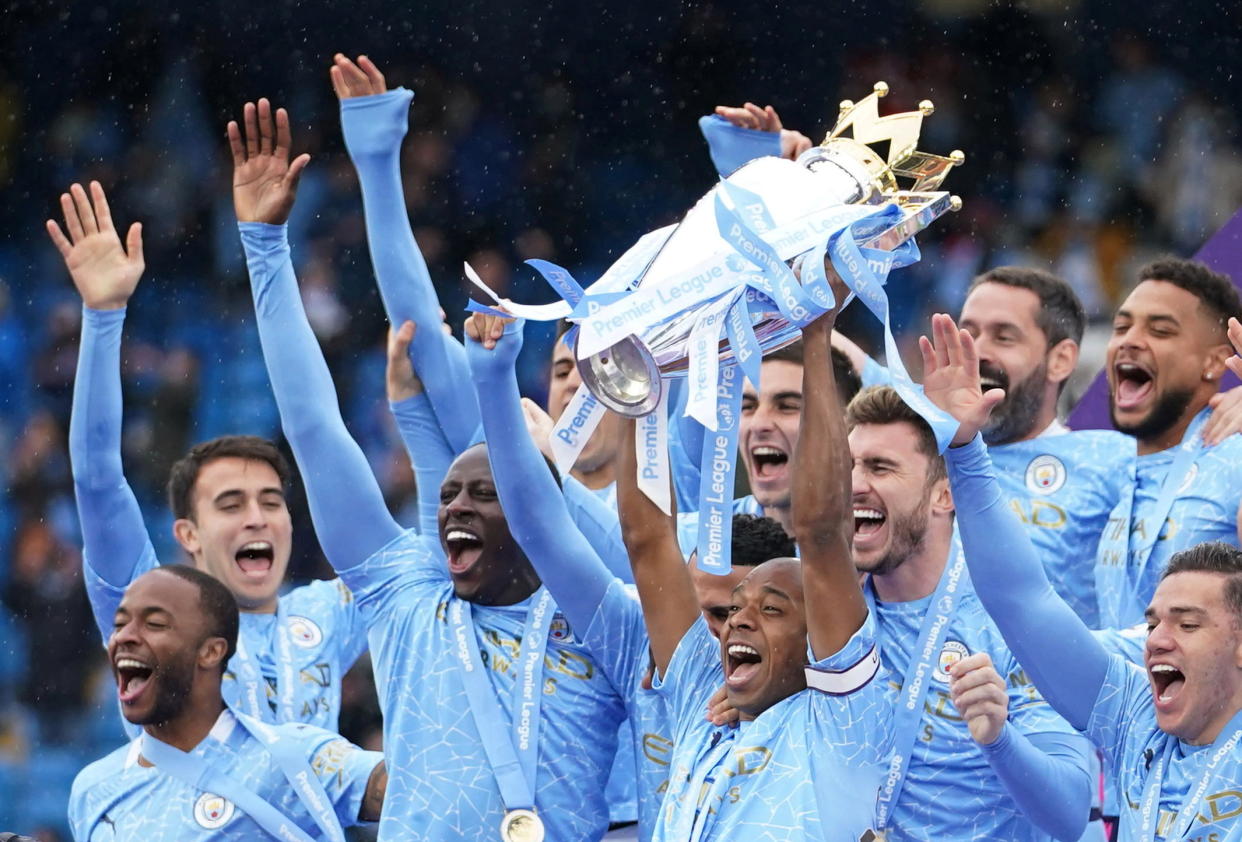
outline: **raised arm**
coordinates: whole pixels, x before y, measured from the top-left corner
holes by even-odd
[[[402,88],[389,91],[383,75],[370,59],[361,55],[356,63],[338,53],[329,72],[341,105],[341,122],[347,150],[357,170],[362,192],[368,244],[382,300],[391,325],[413,321],[417,327],[409,352],[445,434],[456,455],[474,443],[480,419],[475,391],[461,386],[469,381],[469,371],[461,345],[441,331],[440,306],[424,259],[418,247],[408,220],[400,173],[400,151],[407,125],[412,92]]]
[[[852,461],[844,421],[844,410],[837,392],[832,369],[830,336],[836,316],[833,310],[803,329],[803,401],[800,433],[793,460],[792,491],[792,519],[794,535],[801,554],[809,643],[816,658],[825,658],[839,651],[866,620],[867,610],[852,557],[853,512],[851,494]],[[838,300],[843,300],[843,293],[838,290]]]
[[[419,533],[426,536],[435,536],[438,532],[439,490],[454,455],[435,415],[421,382],[414,371],[409,356],[409,346],[416,329],[413,322],[407,321],[398,329],[390,328],[387,346],[386,389],[389,405],[415,474]]]
[[[626,423],[618,457],[617,478],[617,500],[622,532],[640,599],[653,657],[659,674],[664,675],[675,651],[686,633],[701,615],[691,576],[678,544],[674,518],[666,515],[637,486],[637,459],[635,449],[635,429],[638,422]]]
[[[127,303],[135,290],[144,268],[140,223],[134,222],[128,230],[127,248],[123,248],[113,223],[105,193],[98,182],[90,182],[91,199],[78,183],[60,199],[66,230],[50,219],[45,223],[50,237],[60,252],[83,302],[83,321],[69,432],[70,457],[83,540],[88,592],[98,627],[105,640],[111,633],[115,611],[124,590],[137,576],[158,564],[136,499],[123,474],[121,456],[122,395],[120,373],[120,344]]]
[[[615,579],[570,518],[563,497],[547,462],[528,433],[514,366],[522,344],[522,322],[474,313],[466,323],[467,355],[481,407],[486,406],[483,423],[493,477],[509,529],[573,628],[587,630]]]
[[[305,154],[289,163],[290,136],[288,115],[281,108],[273,115],[269,102],[262,98],[257,105],[248,102],[244,107],[245,143],[237,122],[229,122],[228,134],[234,165],[233,197],[248,267],[264,358],[285,431],[303,479],[316,531],[328,559],[338,571],[354,567],[400,535],[403,530],[391,516],[364,455],[345,427],[329,370],[303,310],[284,226],[294,200],[298,177],[310,158]]]
[[[927,397],[958,420],[960,427],[946,456],[959,529],[972,581],[979,597],[1010,648],[1043,696],[1075,729],[1084,730],[1106,676],[1110,656],[1066,602],[1054,591],[1026,531],[1011,511],[997,483],[979,431],[1004,393],[998,389],[982,392],[973,340],[946,315],[933,316],[934,345],[925,337],[920,339],[925,375],[924,387]],[[1075,653],[1071,659],[1061,656],[1065,652]]]

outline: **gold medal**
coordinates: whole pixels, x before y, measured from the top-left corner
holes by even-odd
[[[543,842],[545,835],[545,829],[542,821],[534,811],[525,809],[509,810],[502,820],[500,827],[500,834],[503,842]]]

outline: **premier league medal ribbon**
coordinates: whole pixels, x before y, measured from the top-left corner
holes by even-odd
[[[912,237],[946,211],[960,208],[960,200],[938,189],[951,169],[965,160],[961,151],[942,157],[917,150],[922,120],[934,111],[927,100],[915,111],[880,117],[878,102],[889,90],[882,81],[860,102],[842,101],[835,126],[822,143],[792,161],[770,156],[749,161],[709,191],[679,223],[646,234],[593,284],[584,289],[564,270],[545,262],[532,264],[565,300],[549,305],[518,305],[483,289],[490,300],[510,314],[540,320],[567,318],[576,325],[575,352],[583,383],[596,403],[580,392],[558,426],[557,464],[571,465],[604,408],[638,419],[663,406],[664,379],[688,377],[687,413],[708,429],[701,458],[699,565],[714,572],[728,573],[738,408],[742,375],[758,386],[761,356],[798,340],[801,328],[837,305],[824,268],[827,259],[848,287],[885,326],[885,345],[898,393],[929,421],[942,448],[950,441],[956,425],[925,398],[905,370],[892,335],[885,283],[888,272],[919,259]],[[887,142],[886,156],[870,146]],[[476,274],[466,267],[471,281],[483,287]],[[654,481],[648,478],[645,492],[655,493]]]

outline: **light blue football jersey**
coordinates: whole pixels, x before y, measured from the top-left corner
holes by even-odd
[[[734,727],[717,727],[703,719],[707,701],[723,682],[719,643],[701,617],[681,640],[659,689],[667,698],[675,736],[668,788],[661,809],[654,839],[666,841],[743,840],[750,842],[788,842],[792,840],[859,840],[871,831],[878,788],[892,747],[891,706],[878,663],[871,617],[840,652],[812,664],[809,671],[835,675],[865,666],[868,679],[839,694],[809,688],[784,699],[753,720]]]
[[[634,586],[614,580],[596,614],[596,618],[583,636],[583,643],[591,651],[611,662],[620,660],[610,652],[624,652],[629,659],[624,669],[611,677],[617,688],[625,696],[626,719],[618,733],[618,750],[606,794],[610,805],[615,805],[613,787],[619,779],[628,778],[641,840],[650,840],[667,783],[672,741],[663,695],[651,688],[647,679],[650,661],[649,643]],[[628,768],[621,764],[628,760]]]
[[[495,838],[505,811],[494,773],[490,766],[465,691],[448,610],[457,601],[439,550],[409,531],[359,565],[340,572],[370,623],[369,639],[384,722],[385,753],[389,763],[389,781],[379,838],[387,840],[434,840]],[[617,729],[625,714],[624,697],[614,687],[615,677],[634,670],[631,643],[617,643],[614,663],[605,665],[593,659],[559,612],[551,622],[544,666],[536,803],[550,839],[597,839],[608,826],[608,806],[602,794],[616,748]],[[472,606],[478,646],[498,701],[503,733],[512,734],[510,701],[517,682],[516,660],[530,600],[512,606]],[[640,612],[634,611],[628,634],[613,633],[631,640],[642,635]]]
[[[1150,684],[1145,671],[1114,654],[1088,723],[1087,734],[1105,753],[1106,771],[1110,770],[1120,789],[1120,841],[1141,842],[1143,791],[1157,763],[1169,752],[1169,761],[1154,818],[1157,838],[1166,840],[1189,793],[1196,788],[1215,752],[1230,730],[1210,746],[1191,746],[1158,729]],[[1183,839],[1189,842],[1222,842],[1242,825],[1242,750],[1227,752],[1200,800],[1198,811]]]
[[[1130,477],[1135,456],[1135,439],[1119,432],[1091,430],[1047,435],[1024,441],[988,447],[998,482],[1016,515],[1024,525],[1057,591],[1092,629],[1100,627],[1094,572],[1098,540]]]
[[[1178,483],[1175,497],[1164,523],[1153,524],[1163,484],[1170,471],[1178,451],[1177,447],[1137,458],[1133,507],[1129,525],[1129,554],[1126,559],[1127,579],[1132,585],[1133,595],[1100,592],[1100,599],[1122,601],[1114,609],[1124,624],[1140,622],[1166,566],[1175,553],[1205,541],[1219,541],[1239,546],[1237,523],[1239,507],[1242,502],[1242,436],[1233,435],[1214,447],[1202,448],[1183,476],[1175,479]],[[1121,560],[1102,544],[1097,565],[1114,568]],[[1136,551],[1154,530],[1158,530],[1156,541],[1145,564]],[[1109,535],[1116,538],[1125,527],[1123,515],[1119,513],[1106,524]],[[1195,420],[1192,430],[1202,423],[1210,412],[1206,409]]]
[[[231,659],[222,684],[222,693],[227,704],[267,723],[306,722],[332,731],[337,730],[341,699],[341,679],[366,648],[366,626],[351,592],[339,579],[320,580],[294,588],[280,597],[280,614],[240,613],[239,640],[257,666],[263,682],[253,700],[240,681],[242,658],[236,655]],[[124,592],[104,582],[88,565],[84,567],[87,589],[106,642],[111,633],[111,621]],[[156,566],[154,553],[135,573],[134,579]],[[285,668],[279,654],[282,648],[291,655],[291,668]],[[292,692],[285,697],[285,678],[293,676]],[[132,738],[138,731],[127,724],[126,730]]]
[[[1076,733],[1043,699],[1014,658],[971,587],[965,575],[955,613],[946,632],[926,694],[905,782],[894,808],[888,829],[888,839],[945,842],[949,840],[1045,840],[1050,838],[1027,820],[992,770],[951,700],[947,667],[966,656],[986,651],[1006,684],[1010,721],[1023,733]],[[905,603],[875,602],[881,654],[891,690],[898,695],[932,597]]]
[[[141,741],[137,739],[86,767],[74,781],[69,808],[69,820],[76,842],[182,842],[186,840],[249,841],[273,838],[229,800],[194,787],[153,767],[138,765]],[[207,738],[189,753],[211,769],[229,777],[262,798],[317,840],[322,833],[266,747],[239,725],[231,711],[225,709]],[[369,777],[382,758],[381,753],[364,751],[335,734],[312,725],[282,724],[274,727],[283,739],[294,741],[303,750],[310,768],[321,782],[343,827],[356,826]]]

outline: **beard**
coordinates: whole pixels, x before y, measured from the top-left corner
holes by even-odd
[[[930,498],[926,495],[918,506],[911,511],[889,516],[890,539],[888,546],[883,554],[871,568],[863,571],[872,575],[884,575],[894,571],[909,558],[922,549],[928,527]]]
[[[1141,440],[1160,436],[1176,425],[1189,406],[1193,397],[1193,391],[1189,389],[1171,389],[1159,395],[1154,405],[1145,418],[1128,425],[1118,421],[1111,389],[1110,392],[1110,418],[1114,428],[1121,432]]]
[[[156,725],[171,721],[183,713],[190,699],[195,670],[195,652],[190,652],[184,661],[173,663],[162,668],[159,677],[159,693],[149,714],[140,722],[132,722],[136,725]]]
[[[997,381],[1006,393],[1004,400],[994,409],[987,423],[982,429],[983,440],[989,445],[1003,445],[1018,440],[1031,433],[1031,426],[1039,416],[1043,401],[1047,375],[1047,363],[1044,359],[1032,373],[1011,388],[1007,373],[1002,369],[988,362],[980,361],[980,377]]]

